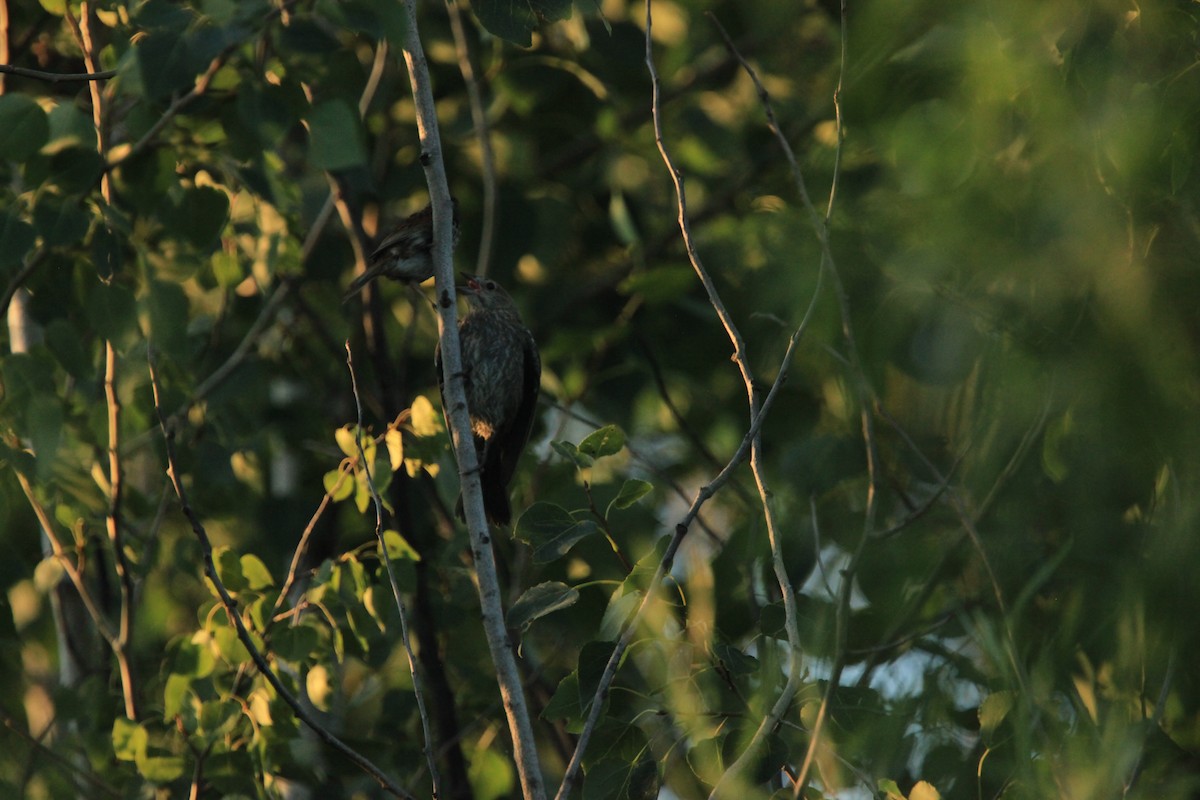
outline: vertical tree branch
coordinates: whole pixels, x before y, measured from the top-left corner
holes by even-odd
[[[7,4],[7,0],[0,0],[0,64],[9,64],[9,13]],[[0,72],[0,97],[4,94],[6,89],[5,76]]]
[[[488,524],[484,512],[478,461],[473,442],[465,392],[451,256],[451,204],[428,66],[420,39],[414,0],[403,0],[408,23],[405,35],[404,54],[413,94],[424,167],[433,209],[434,238],[433,255],[439,319],[439,345],[442,358],[444,395],[460,477],[464,509],[475,563],[483,626],[494,666],[508,723],[523,794],[527,800],[543,800],[545,793],[527,702],[504,620],[500,588]]]
[[[132,721],[138,718],[136,681],[129,656],[132,645],[135,604],[135,595],[131,568],[125,553],[122,535],[123,474],[120,451],[120,426],[121,406],[117,389],[117,356],[112,342],[106,339],[104,388],[107,408],[109,508],[106,517],[106,529],[113,552],[114,564],[120,584],[119,632],[110,642],[120,673],[126,717]],[[84,0],[80,7],[80,19],[76,21],[69,8],[65,10],[65,17],[82,50],[86,69],[90,73],[97,73],[96,48],[92,27],[92,12],[89,0]],[[102,161],[107,159],[108,142],[106,109],[100,81],[90,81],[89,85],[93,119],[97,140],[97,150]],[[105,171],[100,178],[100,191],[105,209],[112,205],[112,192],[109,174]]]

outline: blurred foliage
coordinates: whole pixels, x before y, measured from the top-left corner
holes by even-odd
[[[740,788],[746,798],[791,790],[835,662],[843,664],[805,797],[1193,797],[1200,789],[1199,542],[1200,450],[1200,5],[1192,0],[850,2],[838,131],[841,26],[836,2],[657,0],[653,52],[664,82],[663,131],[685,174],[696,242],[766,388],[818,284],[820,249],[754,87],[704,13],[712,12],[758,71],[820,211],[838,172],[829,230],[851,317],[845,321],[828,279],[764,430],[764,468],[801,617],[802,660],[790,660],[761,506],[747,466],[705,506],[626,657],[584,761],[583,797],[703,797],[740,753],[794,668],[805,684]],[[0,363],[0,586],[0,679],[4,688],[0,794],[33,798],[179,795],[276,797],[299,785],[327,798],[377,796],[373,781],[309,735],[255,670],[203,575],[200,549],[169,488],[145,359],[157,351],[164,411],[178,415],[180,471],[217,551],[218,570],[280,675],[336,732],[420,797],[429,793],[421,730],[357,442],[386,500],[387,548],[415,618],[413,637],[429,675],[447,797],[511,797],[517,786],[463,533],[450,512],[458,487],[438,412],[432,360],[437,324],[426,303],[394,284],[342,305],[355,260],[343,220],[322,213],[331,184],[369,235],[427,203],[408,79],[398,55],[406,21],[393,0],[97,1],[91,8],[104,108],[100,153],[88,84],[0,75],[0,280],[11,316]],[[654,146],[641,4],[476,1],[464,22],[485,102],[499,188],[491,273],[513,290],[543,351],[543,410],[515,485],[516,533],[494,538],[548,778],[560,776],[618,631],[640,599],[687,504],[736,451],[750,418],[729,343],[685,257],[671,183]],[[114,621],[120,597],[110,537],[105,341],[116,347],[124,492],[120,520],[137,599],[131,657],[141,718],[126,720],[112,653],[94,642],[76,643],[82,673],[68,677],[55,619],[73,592],[44,548],[25,481]],[[455,265],[473,271],[481,244],[484,163],[445,7],[420,4],[450,181],[464,222]],[[7,3],[9,64],[52,73],[85,72],[73,0]],[[860,552],[869,475],[843,322],[855,331],[878,436],[878,516]],[[360,435],[342,341],[352,347],[366,418]],[[357,109],[383,42],[391,46],[365,114]],[[280,595],[305,528],[309,545],[291,593]],[[854,581],[849,609],[837,606],[842,581]]]

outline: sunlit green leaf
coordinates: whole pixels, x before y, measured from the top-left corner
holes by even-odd
[[[148,781],[154,783],[168,783],[182,776],[184,771],[184,761],[182,757],[174,756],[147,756],[137,760],[138,772]]]
[[[147,730],[136,722],[122,717],[116,717],[113,723],[112,730],[112,739],[115,756],[120,760],[131,761],[144,757],[148,741]]]
[[[383,531],[383,536],[389,560],[402,560],[421,561],[420,554],[398,531],[390,529]]]
[[[625,434],[617,425],[608,425],[597,430],[581,441],[578,446],[579,452],[592,458],[599,458],[615,454],[621,451],[625,443]]]
[[[257,591],[274,585],[274,579],[267,567],[256,555],[250,553],[241,555],[240,560],[241,573],[249,589]]]
[[[326,492],[330,494],[333,502],[340,502],[346,499],[355,491],[355,481],[350,473],[339,468],[325,473],[323,477],[323,485]]]
[[[224,545],[213,547],[213,560],[218,577],[231,594],[235,594],[247,588],[248,584],[242,572],[242,562],[237,553],[230,548]]]

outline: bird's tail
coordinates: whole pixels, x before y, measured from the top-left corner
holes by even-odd
[[[506,526],[511,522],[512,513],[507,488],[496,480],[489,480],[486,471],[482,476],[482,487],[485,512],[491,523],[495,525]],[[455,514],[460,521],[466,521],[461,492],[455,505]]]

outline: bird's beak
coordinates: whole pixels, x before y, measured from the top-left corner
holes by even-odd
[[[479,283],[475,276],[462,272],[459,279],[463,281],[463,285],[456,285],[456,291],[473,295],[478,293]]]

